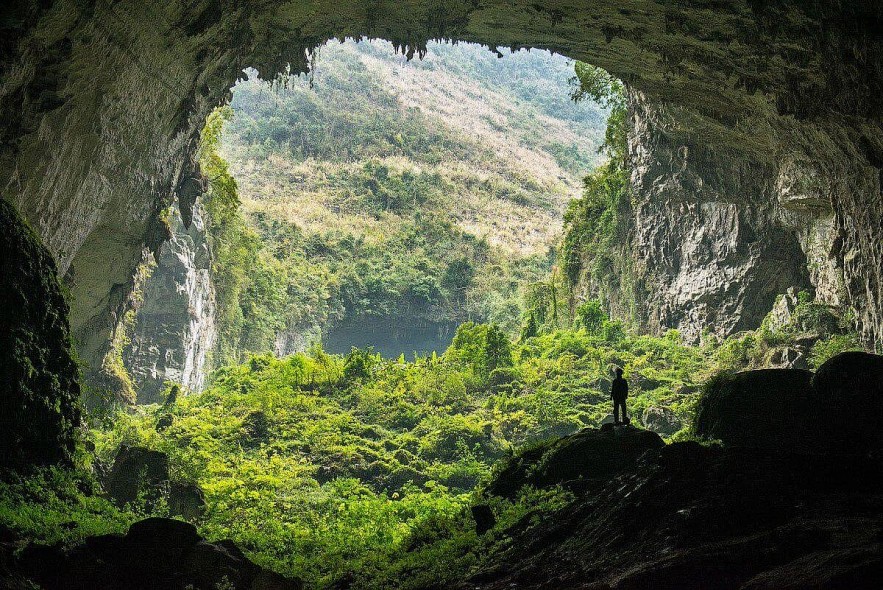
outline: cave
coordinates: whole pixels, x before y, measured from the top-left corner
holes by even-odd
[[[185,217],[201,181],[193,157],[202,123],[247,66],[265,73],[305,70],[310,50],[331,38],[372,37],[388,39],[408,55],[419,55],[429,38],[478,42],[493,48],[538,47],[597,65],[623,80],[629,88],[635,183],[646,200],[636,214],[648,227],[636,239],[652,300],[645,317],[649,326],[696,328],[699,323],[714,324],[761,299],[763,286],[788,256],[807,266],[817,289],[832,301],[847,300],[867,343],[878,344],[883,336],[883,262],[877,235],[881,222],[880,65],[879,10],[874,3],[736,3],[725,6],[641,1],[627,6],[470,3],[363,4],[306,7],[291,3],[246,7],[209,2],[156,8],[138,2],[97,5],[60,2],[45,6],[20,1],[5,7],[3,62],[3,196],[16,205],[42,238],[72,294],[71,325],[81,358],[93,364],[100,359],[131,288],[133,271],[145,248],[156,250],[166,236],[157,216],[177,195]],[[728,255],[738,259],[730,287],[743,290],[728,302],[732,309],[718,310],[714,295],[684,295],[684,283],[708,281]],[[731,251],[726,241],[740,232],[759,236],[745,251]],[[704,227],[703,235],[687,236],[687,225]]]
[[[3,359],[17,379],[4,386],[28,392],[10,400],[47,396],[48,403],[34,414],[47,424],[47,439],[34,441],[23,435],[7,447],[32,443],[33,453],[3,453],[13,463],[70,462],[79,412],[70,398],[80,395],[69,340],[73,343],[85,382],[96,381],[116,330],[129,308],[139,263],[171,237],[162,213],[175,202],[185,226],[192,224],[192,209],[206,182],[196,160],[200,133],[211,111],[230,100],[230,89],[249,67],[270,78],[308,71],[314,50],[330,40],[385,39],[409,58],[420,59],[430,39],[479,43],[498,53],[527,47],[546,50],[601,67],[625,84],[628,108],[628,159],[632,172],[634,230],[630,238],[639,288],[646,298],[635,314],[645,330],[659,335],[672,328],[696,343],[709,327],[722,337],[758,327],[783,289],[797,284],[812,289],[820,302],[846,308],[866,350],[879,351],[883,340],[883,9],[878,2],[639,0],[624,2],[447,1],[247,2],[204,0],[158,4],[129,0],[101,3],[90,0],[10,1],[3,6],[0,21],[0,184],[3,188],[3,232],[4,348],[24,352]],[[24,430],[30,414],[14,412],[9,430]]]

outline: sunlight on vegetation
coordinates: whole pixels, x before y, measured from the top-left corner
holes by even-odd
[[[587,425],[596,425],[609,411],[606,390],[612,364],[624,365],[635,378],[634,413],[659,404],[673,409],[685,424],[707,359],[698,349],[681,345],[676,337],[656,338],[618,335],[612,343],[603,330],[561,329],[514,344],[495,325],[462,324],[447,352],[411,361],[384,359],[368,351],[356,350],[346,356],[328,355],[318,348],[281,359],[266,355],[254,356],[244,364],[217,370],[212,388],[201,394],[178,399],[172,406],[144,406],[137,414],[121,414],[110,431],[94,431],[99,458],[110,462],[120,444],[145,446],[168,453],[178,478],[196,481],[206,492],[209,509],[201,528],[209,538],[232,538],[259,561],[275,569],[327,582],[353,571],[366,577],[378,563],[394,563],[416,534],[467,535],[470,543],[476,541],[467,511],[475,486],[488,478],[494,462],[526,443],[571,433]],[[171,426],[159,430],[157,423],[162,416],[171,416]],[[509,505],[500,513],[521,509]]]

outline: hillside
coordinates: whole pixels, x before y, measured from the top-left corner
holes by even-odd
[[[606,122],[605,111],[593,103],[575,104],[569,99],[573,62],[542,52],[521,52],[500,58],[481,46],[432,44],[425,59],[408,61],[383,42],[329,44],[319,51],[312,75],[269,85],[252,72],[234,88],[231,114],[226,122],[218,152],[228,163],[248,225],[257,234],[263,256],[284,273],[289,288],[270,314],[278,327],[273,342],[252,342],[243,347],[252,351],[275,347],[278,354],[302,350],[323,332],[332,349],[349,350],[349,344],[377,344],[386,354],[419,350],[443,349],[457,324],[468,319],[498,322],[511,332],[517,330],[524,287],[545,277],[550,269],[566,203],[580,195],[581,177],[596,165]],[[327,333],[332,326],[345,326],[344,333]],[[412,326],[423,335],[407,333]],[[382,342],[401,337],[402,343]],[[395,331],[388,323],[396,317]]]

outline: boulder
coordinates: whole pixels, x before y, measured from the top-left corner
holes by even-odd
[[[157,432],[162,432],[166,430],[172,426],[174,422],[174,418],[172,414],[162,414],[157,420],[155,428]]]
[[[575,434],[558,439],[550,443],[526,450],[509,459],[507,464],[487,488],[487,493],[513,499],[523,486],[547,487],[559,484],[568,485],[575,483],[604,482],[623,470],[635,465],[640,457],[647,452],[657,450],[666,445],[656,433],[629,426],[619,426],[606,425],[601,429],[585,429]]]
[[[189,575],[197,587],[214,588],[222,587],[224,583],[232,584],[236,587],[251,587],[250,582],[257,572],[258,568],[239,551],[230,551],[227,547],[200,541],[188,552],[183,568]]]
[[[476,525],[476,532],[478,535],[482,535],[493,528],[496,524],[496,519],[490,506],[486,504],[479,504],[471,507],[471,513]]]
[[[193,546],[200,541],[200,537],[195,528],[192,524],[177,520],[164,518],[153,517],[134,523],[129,529],[125,537],[127,543],[142,546],[166,546],[178,548],[185,548]]]
[[[248,414],[243,420],[241,432],[244,446],[251,448],[255,448],[266,442],[269,436],[269,421],[266,415],[263,411],[255,411]]]
[[[112,466],[103,476],[103,486],[106,493],[117,506],[122,507],[139,499],[146,501],[148,508],[162,498],[168,505],[170,515],[183,517],[188,520],[194,520],[201,516],[204,510],[205,502],[203,491],[195,483],[170,480],[168,456],[164,453],[141,447],[131,447],[123,445],[119,450]]]
[[[771,369],[719,375],[708,382],[699,401],[693,427],[694,433],[700,437],[719,440],[726,446],[753,448],[782,453],[855,455],[883,451],[883,357],[863,352],[846,352],[835,356],[821,366],[815,376],[809,371],[792,369]]]
[[[142,447],[133,447],[122,445],[119,450],[113,464],[103,482],[103,486],[108,495],[117,505],[121,507],[136,500],[140,494],[146,492],[150,495],[160,495],[169,480],[169,465],[167,455],[161,452],[152,450]]]
[[[715,376],[706,384],[699,400],[693,426],[694,433],[702,438],[718,440],[728,446],[790,452],[807,452],[816,447],[811,429],[815,421],[815,398],[812,388],[812,373],[804,370],[788,369],[763,369]]]
[[[802,350],[786,346],[773,351],[769,358],[770,366],[775,368],[796,369],[808,369],[809,365],[806,356]]]
[[[126,535],[121,541],[123,552],[117,551],[116,564],[132,569],[147,569],[160,572],[170,572],[180,566],[180,562],[201,539],[193,525],[182,521],[164,518],[149,518],[133,524]]]
[[[205,500],[203,490],[195,483],[175,481],[170,483],[168,500],[169,514],[173,516],[180,516],[187,520],[195,520],[202,516],[205,506]]]
[[[819,404],[819,430],[829,441],[836,452],[857,453],[883,450],[883,356],[860,352],[845,352],[831,358],[819,368],[812,382]]]
[[[189,523],[161,518],[151,518],[133,524],[126,535],[105,535],[87,538],[83,543],[69,548],[59,545],[48,546],[30,545],[23,550],[18,559],[18,568],[47,590],[108,590],[121,588],[144,589],[162,588],[171,590],[229,588],[239,590],[300,590],[303,582],[265,570],[249,560],[232,541],[206,542]]]
[[[646,408],[642,415],[641,422],[644,427],[657,433],[666,436],[670,436],[681,429],[682,425],[680,420],[673,410],[666,408],[651,406]]]

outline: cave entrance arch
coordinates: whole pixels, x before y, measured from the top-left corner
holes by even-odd
[[[879,343],[883,337],[883,199],[879,190],[883,161],[881,13],[875,2],[832,3],[783,0],[769,3],[642,0],[623,3],[585,2],[393,0],[235,3],[219,0],[155,5],[135,0],[115,2],[60,0],[35,7],[26,2],[14,3],[3,30],[2,59],[0,186],[34,226],[55,257],[72,293],[71,322],[82,358],[94,367],[101,359],[131,290],[133,272],[144,248],[156,249],[168,235],[159,215],[177,195],[185,217],[201,187],[193,156],[202,123],[247,65],[266,73],[306,69],[308,51],[329,39],[349,37],[387,38],[408,55],[419,55],[429,38],[477,42],[493,48],[530,47],[547,49],[604,68],[628,84],[644,171],[633,179],[652,202],[668,204],[657,222],[672,224],[713,202],[737,208],[746,202],[764,207],[793,234],[802,233],[830,259],[831,284],[856,311],[857,323],[868,343]],[[684,310],[676,296],[662,296],[656,321],[660,328]],[[737,215],[714,215],[709,230],[743,222]],[[651,241],[640,247],[669,257],[668,243]],[[829,226],[816,226],[813,217],[826,217]],[[701,270],[707,254],[690,263]]]

